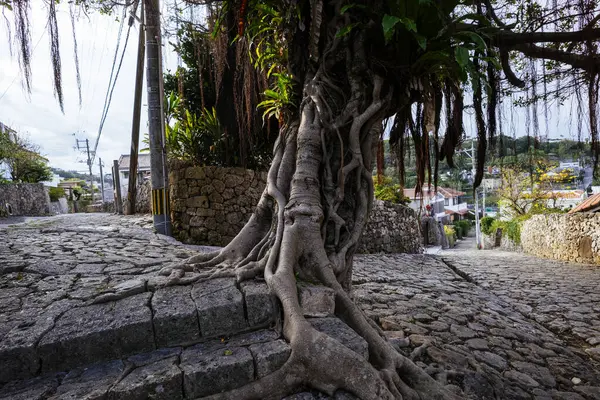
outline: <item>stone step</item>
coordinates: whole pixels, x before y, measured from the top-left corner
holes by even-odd
[[[163,347],[186,346],[212,338],[225,337],[241,332],[271,325],[278,314],[276,302],[264,283],[256,281],[245,282],[238,288],[234,279],[222,278],[190,285],[159,288],[151,287],[147,281],[137,280],[123,281],[117,289],[94,297],[92,301],[107,301],[96,305],[74,298],[50,299],[50,306],[25,308],[15,317],[7,322],[0,320],[0,383],[32,377],[57,371],[63,371],[93,363],[121,358]],[[82,279],[103,279],[99,278],[80,278],[81,291],[98,290],[99,282],[81,283]],[[123,294],[130,296],[112,302]],[[46,285],[51,286],[54,282],[44,280]],[[20,279],[28,279],[28,274],[23,274]],[[48,296],[52,296],[54,292],[48,290]],[[64,279],[65,275],[54,278]]]
[[[185,347],[169,347],[71,369],[60,373],[52,372],[30,379],[12,381],[0,388],[0,400],[32,400],[51,399],[55,400],[78,399],[135,400],[140,399],[195,399],[234,389],[266,376],[281,367],[291,355],[290,345],[275,331],[268,328],[256,331],[235,335],[227,339],[213,339]],[[366,357],[367,343],[336,317],[310,319],[313,326]],[[354,397],[336,397],[336,399],[350,399]]]

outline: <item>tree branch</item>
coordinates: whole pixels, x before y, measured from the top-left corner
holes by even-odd
[[[520,44],[509,47],[509,50],[516,50],[530,57],[553,60],[570,65],[575,68],[581,69],[593,73],[597,73],[600,69],[600,55],[595,55],[589,56],[566,52],[561,50],[553,49],[545,47],[541,47],[533,44]]]

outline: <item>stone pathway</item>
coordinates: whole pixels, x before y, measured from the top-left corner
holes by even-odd
[[[256,379],[281,365],[289,355],[289,347],[273,327],[271,298],[261,281],[238,285],[228,279],[160,289],[165,278],[156,275],[160,268],[206,248],[185,246],[151,231],[151,220],[146,216],[129,217],[100,214],[80,214],[36,219],[12,225],[0,221],[0,399],[156,399],[198,398]],[[600,268],[559,263],[512,253],[480,252],[461,249],[431,255],[357,255],[353,282],[356,301],[380,326],[397,349],[406,354],[444,384],[453,384],[465,399],[600,399],[600,369],[597,360],[600,305]],[[369,356],[364,342],[335,317],[311,319],[313,325],[364,356]],[[288,399],[323,399],[328,397],[306,392]],[[350,399],[348,395],[338,394],[335,398]]]

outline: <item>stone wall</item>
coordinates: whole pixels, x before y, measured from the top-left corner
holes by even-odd
[[[523,223],[521,231],[521,244],[524,251],[537,256],[565,261],[600,264],[600,213],[577,213],[575,214],[560,214],[536,215]]]
[[[46,215],[50,213],[50,198],[47,190],[42,183],[30,184],[32,183],[10,183],[6,184],[0,184],[0,216],[6,216],[10,215],[17,216],[31,216]]]
[[[136,213],[141,214],[147,214],[152,212],[151,197],[151,182],[147,180],[137,186],[136,197]],[[127,192],[121,194],[122,196],[123,210],[126,211],[128,205]],[[112,212],[114,212],[114,203]]]
[[[172,163],[170,167],[169,179],[170,185],[171,212],[174,236],[185,243],[225,246],[236,236],[250,217],[266,185],[267,173],[248,170],[241,168],[195,167],[185,163]]]
[[[388,253],[423,253],[423,248],[422,243],[423,241],[417,217],[415,211],[408,207],[381,201],[375,200],[372,212],[368,223],[363,233],[358,250],[359,253],[375,253],[379,252]]]
[[[50,202],[50,214],[65,214],[69,212],[69,208],[67,199],[63,197],[58,199],[58,201]]]

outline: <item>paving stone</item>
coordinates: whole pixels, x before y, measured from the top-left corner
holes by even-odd
[[[96,361],[115,359],[137,353],[151,350],[155,347],[153,334],[151,310],[148,306],[151,294],[143,293],[115,302],[97,304],[69,310],[57,321],[53,329],[41,339],[38,350],[42,363],[44,372],[62,370]]]
[[[513,370],[505,371],[503,375],[507,378],[513,381],[525,389],[530,388],[538,387],[540,384],[527,374],[523,373]]]
[[[488,351],[484,352],[478,351],[474,352],[475,357],[478,361],[483,362],[501,371],[505,369],[508,364],[506,360],[502,357],[498,355]]]
[[[328,317],[326,318],[312,318],[308,320],[315,329],[337,340],[345,346],[349,348],[365,358],[368,359],[368,343],[340,319],[333,317]]]
[[[200,326],[201,335],[208,337],[219,335],[231,335],[247,328],[247,323],[244,316],[244,308],[242,294],[236,287],[234,279],[222,278],[199,283],[194,285],[192,291],[192,296],[197,308]]]
[[[218,393],[240,387],[254,379],[254,364],[252,354],[246,347],[215,347],[210,345],[200,344],[184,350],[182,354],[180,367],[184,373],[183,384],[185,395],[190,398],[196,398]]]
[[[300,305],[302,308],[304,315],[310,317],[326,317],[334,314],[335,308],[335,294],[333,289],[324,286],[312,285],[305,283],[298,284],[298,290]]]
[[[155,292],[152,298],[153,320],[156,343],[159,347],[173,346],[196,342],[200,337],[200,329],[198,319],[198,315],[195,304],[191,296],[191,286],[173,286],[161,289]]]
[[[454,334],[458,337],[462,339],[467,339],[474,338],[477,334],[472,330],[466,327],[460,325],[454,324],[453,323],[450,327],[450,332]]]
[[[66,375],[55,393],[50,399],[55,400],[96,400],[105,399],[108,390],[117,380],[122,374],[124,370],[124,365],[122,361],[118,360],[104,363],[96,364],[86,367],[73,370]]]
[[[537,365],[529,362],[514,361],[510,363],[514,368],[521,372],[525,373],[530,376],[538,382],[545,386],[552,388],[556,386],[556,381],[548,369],[548,368]]]
[[[288,359],[291,353],[291,348],[283,339],[259,344],[250,345],[249,349],[254,357],[256,369],[256,374],[257,378],[261,378],[280,368]]]
[[[136,368],[132,371],[116,385],[110,389],[108,396],[108,400],[143,400],[147,399],[164,400],[174,400],[183,399],[182,382],[182,371],[177,367],[178,357],[172,357],[157,362]]]
[[[266,283],[254,280],[241,283],[241,290],[244,296],[244,300],[246,305],[246,312],[249,326],[260,326],[271,323],[275,321],[277,306],[277,300],[274,295],[271,294],[266,284]]]
[[[440,349],[436,347],[432,346],[432,347],[427,348],[426,352],[431,359],[439,364],[446,365],[466,367],[468,364],[468,358],[458,352],[446,349]]]
[[[34,262],[27,266],[24,270],[26,272],[39,274],[45,277],[52,275],[63,275],[68,273],[72,267],[66,264],[61,264],[48,260],[40,260]]]
[[[0,399],[5,400],[39,400],[48,398],[50,394],[54,393],[59,384],[56,376],[45,376],[23,381],[15,381],[4,386],[0,390]]]
[[[487,341],[485,339],[477,338],[473,338],[475,339],[470,339],[466,341],[466,345],[470,348],[477,350],[488,350],[489,348]]]

